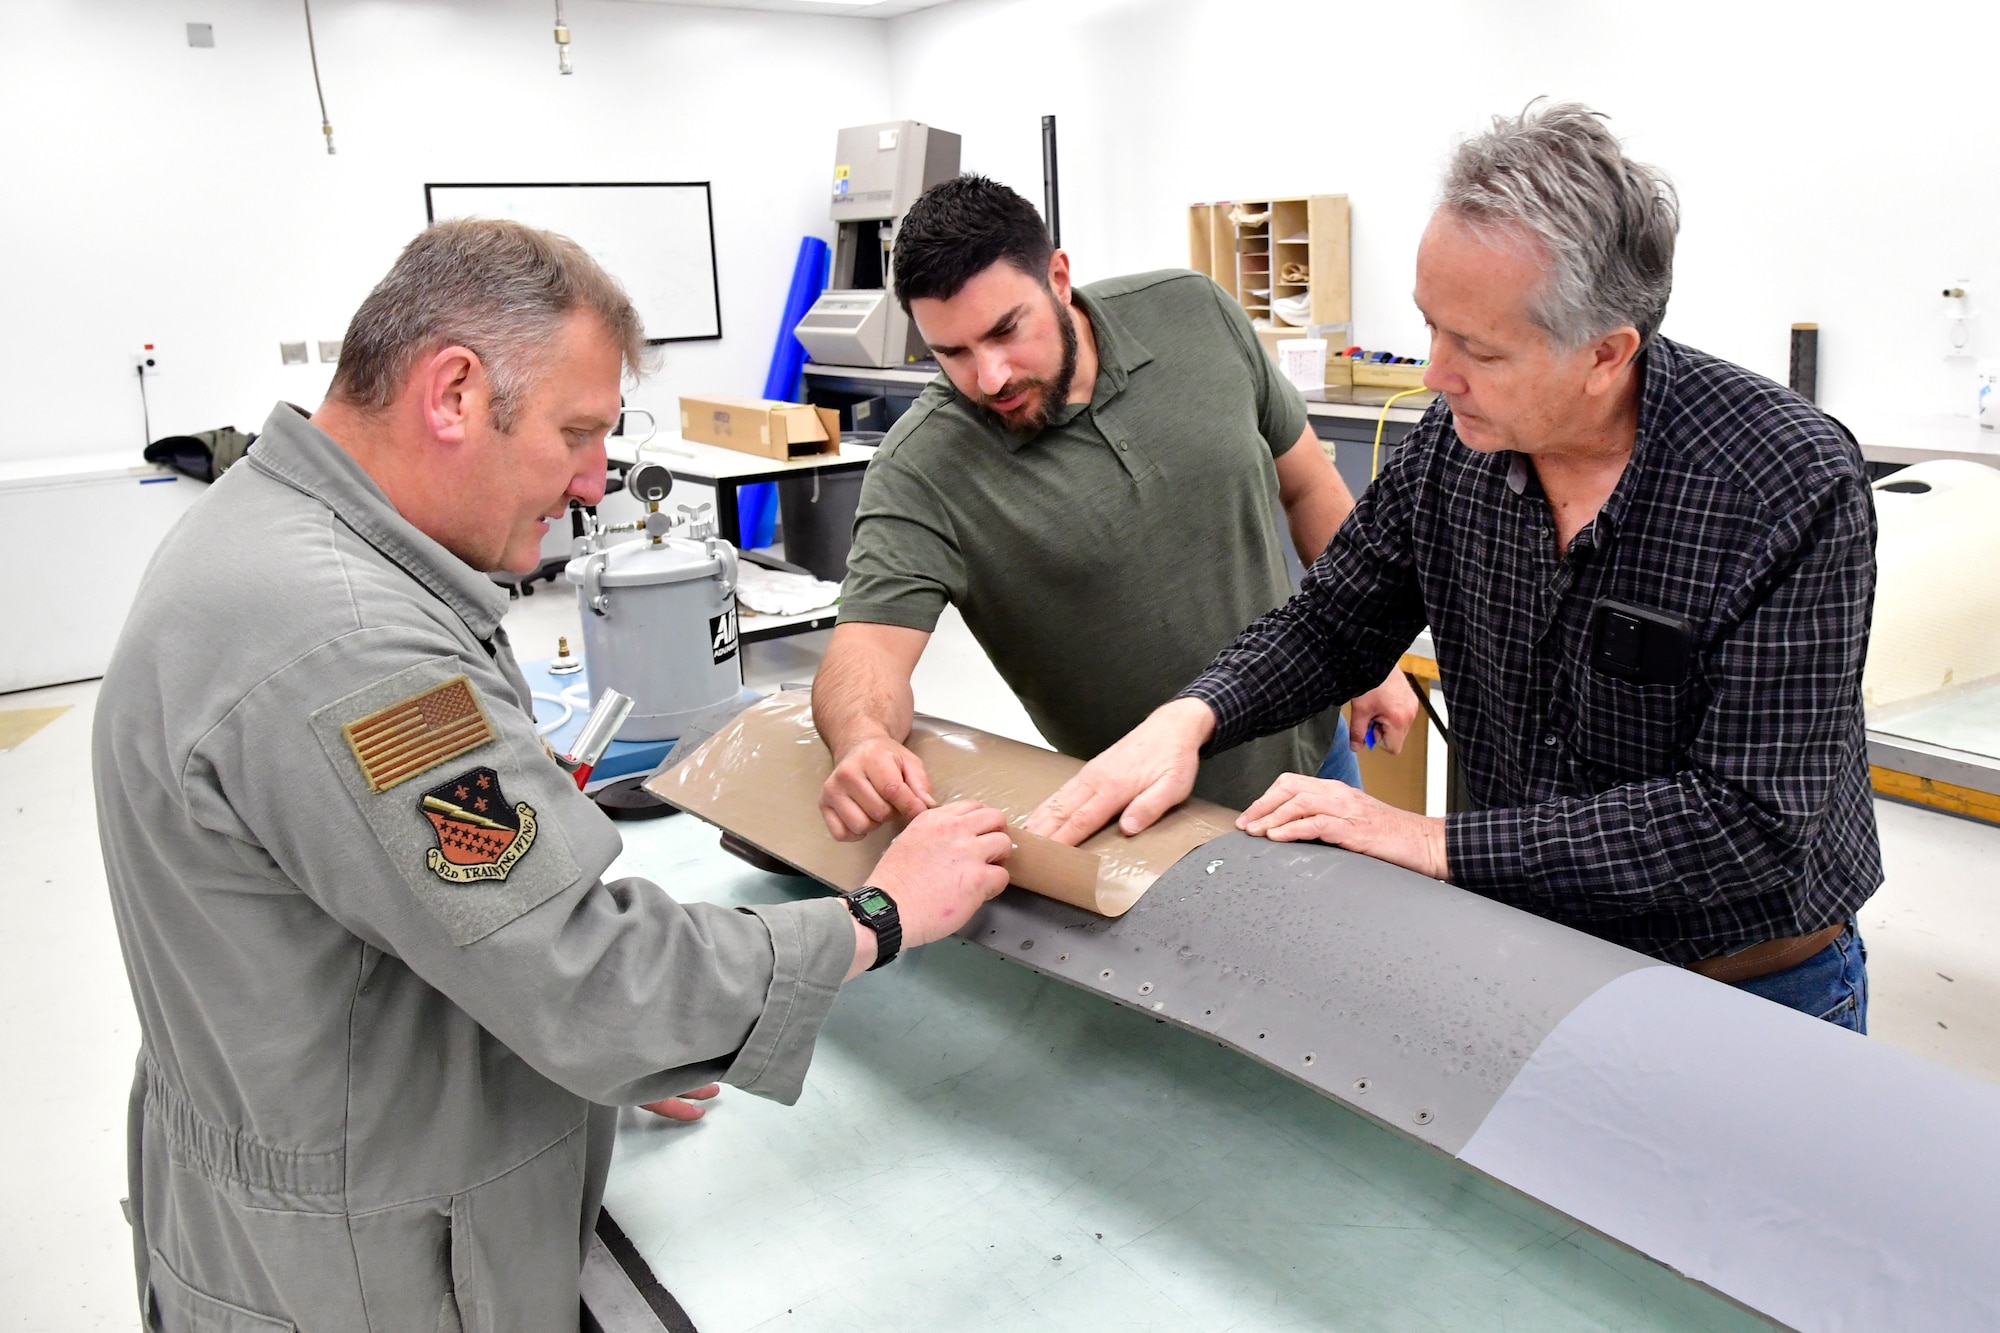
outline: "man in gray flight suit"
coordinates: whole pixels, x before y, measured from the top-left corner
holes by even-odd
[[[571,242],[509,222],[442,223],[416,238],[353,319],[328,401],[313,416],[279,405],[255,447],[170,534],[149,570],[102,687],[93,742],[100,827],[114,909],[143,1032],[130,1120],[131,1217],[145,1326],[163,1330],[556,1330],[578,1326],[579,1238],[594,1226],[618,1105],[657,1103],[717,1078],[787,1103],[797,1100],[818,1030],[843,980],[894,954],[895,940],[835,898],[735,909],[677,903],[644,879],[601,880],[621,840],[539,742],[529,692],[499,623],[507,601],[483,571],[533,567],[548,520],[602,495],[605,436],[618,414],[621,374],[641,353],[638,319],[618,286]],[[898,904],[905,944],[938,939],[1004,886],[1008,843],[1000,813],[964,801],[917,819],[884,857],[873,880]]]

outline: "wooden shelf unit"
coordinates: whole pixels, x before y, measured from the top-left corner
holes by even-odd
[[[1190,267],[1210,277],[1242,305],[1255,324],[1295,330],[1304,337],[1308,326],[1351,325],[1349,201],[1346,195],[1311,195],[1227,201],[1192,205],[1189,210]],[[1273,300],[1307,295],[1309,325],[1291,325],[1274,315]]]

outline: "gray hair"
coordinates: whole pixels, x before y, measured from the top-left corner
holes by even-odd
[[[511,221],[467,219],[435,223],[412,240],[386,275],[362,302],[346,331],[330,394],[364,410],[388,407],[419,357],[444,346],[461,345],[478,354],[490,385],[493,417],[500,432],[512,431],[521,402],[567,316],[582,309],[598,315],[632,373],[642,374],[645,348],[641,321],[621,285],[571,239]]]
[[[1516,233],[1537,242],[1548,258],[1547,280],[1530,305],[1530,317],[1561,346],[1576,348],[1627,324],[1635,328],[1646,346],[1661,326],[1672,285],[1672,261],[1680,214],[1676,190],[1662,171],[1628,159],[1598,113],[1578,103],[1530,104],[1518,117],[1495,117],[1490,131],[1464,141],[1455,150],[1444,182],[1440,206],[1477,229]]]

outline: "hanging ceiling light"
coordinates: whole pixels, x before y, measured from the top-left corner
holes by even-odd
[[[563,0],[555,0],[555,16],[554,39],[558,47],[559,57],[558,69],[561,75],[572,75],[573,71],[570,46],[571,38],[564,14]]]

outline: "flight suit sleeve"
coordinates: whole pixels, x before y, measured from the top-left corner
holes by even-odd
[[[853,929],[844,905],[825,898],[742,909],[676,901],[648,880],[601,878],[621,847],[616,831],[549,756],[494,662],[463,653],[449,637],[380,627],[344,635],[264,681],[193,749],[182,783],[196,820],[260,846],[296,886],[355,935],[403,962],[551,1080],[594,1102],[627,1105],[675,1094],[715,1077],[788,1104],[798,1097],[817,1034],[853,958]]]

